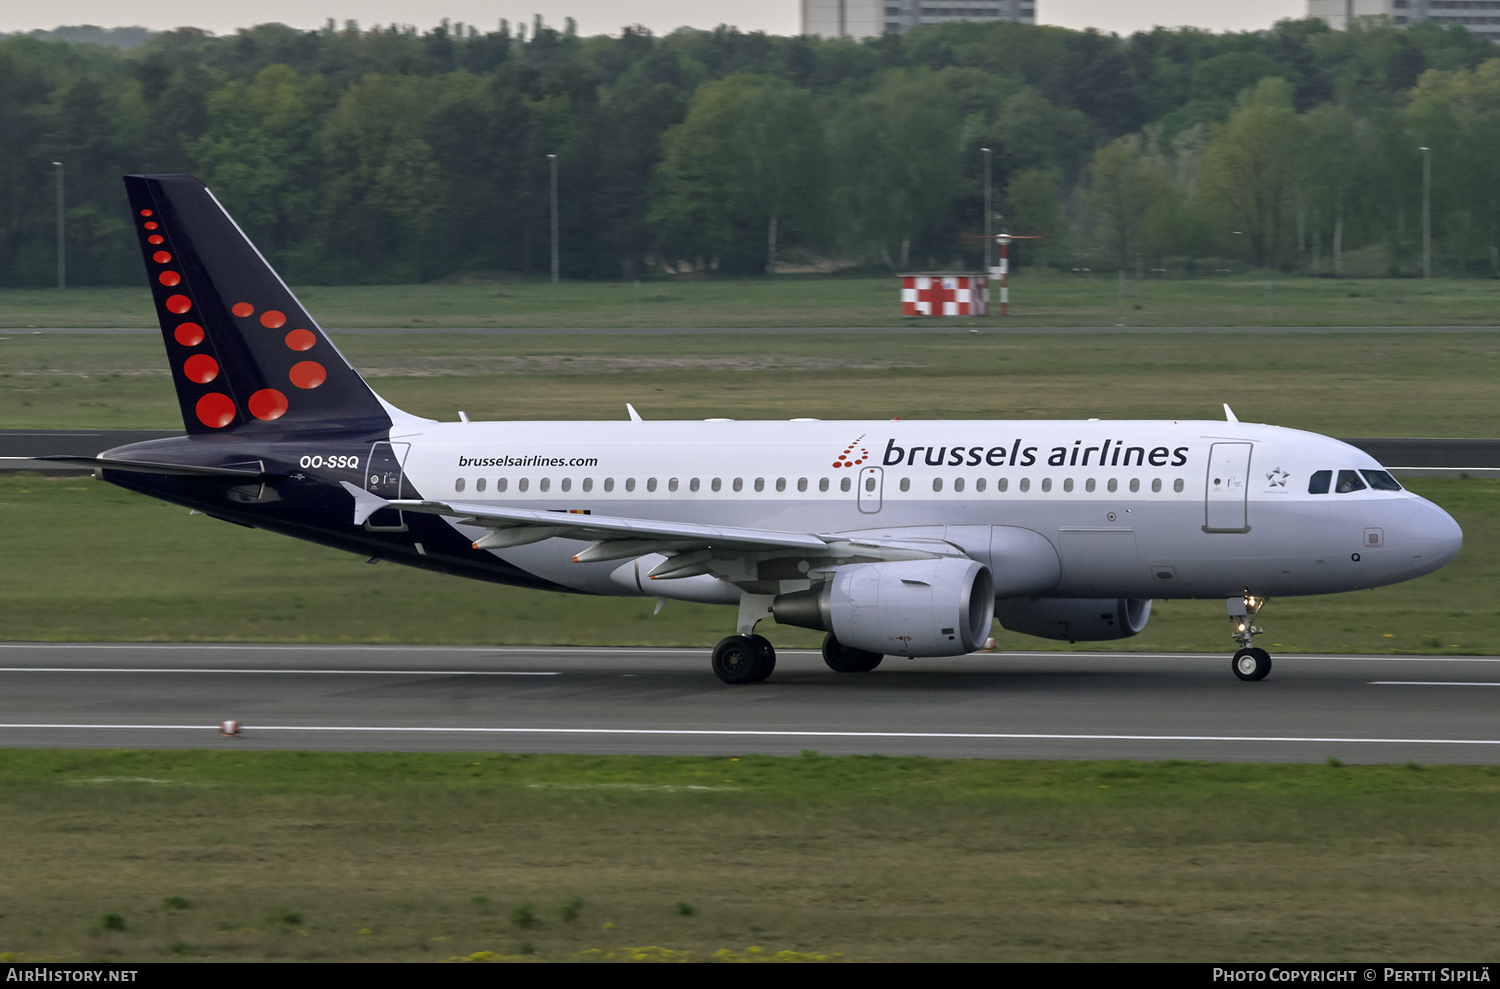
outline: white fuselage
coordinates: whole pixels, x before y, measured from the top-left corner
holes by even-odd
[[[1308,492],[1315,471],[1382,470],[1373,458],[1348,444],[1312,433],[1266,425],[1212,421],[669,421],[436,423],[408,420],[392,429],[391,440],[408,482],[422,498],[510,507],[792,531],[943,539],[995,570],[999,595],[1009,561],[991,552],[993,527],[1032,530],[1050,541],[1061,564],[1054,587],[1024,592],[1061,597],[1199,598],[1322,594],[1400,582],[1438,569],[1459,551],[1462,535],[1454,519],[1431,502],[1405,491]],[[576,563],[571,559],[584,542],[550,539],[491,553],[562,586],[600,594],[642,593],[621,583],[618,562]],[[692,582],[656,581],[647,592],[728,601],[688,589]],[[469,539],[485,530],[452,522]]]

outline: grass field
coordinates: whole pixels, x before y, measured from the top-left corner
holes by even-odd
[[[89,479],[0,474],[0,532],[4,533],[6,567],[0,568],[0,630],[10,640],[240,641],[646,645],[710,647],[733,628],[731,608],[673,601],[656,617],[651,599],[595,598],[516,589],[383,564],[369,567],[361,557],[214,520]],[[1274,652],[1336,652],[1488,654],[1500,649],[1500,615],[1493,592],[1500,569],[1500,482],[1487,480],[1425,480],[1412,486],[1451,511],[1465,530],[1465,548],[1456,560],[1435,574],[1396,586],[1334,596],[1274,599],[1261,617],[1268,634],[1258,641]],[[1158,602],[1145,633],[1128,640],[1088,644],[1089,649],[1232,652],[1222,600]],[[816,646],[821,633],[764,622],[759,629],[780,647]],[[1006,632],[995,625],[1000,649],[1071,649],[1075,646]]]
[[[783,955],[786,960],[1357,961],[1490,960],[1500,933],[1500,850],[1492,836],[1500,805],[1500,769],[1492,767],[1375,767],[965,761],[851,757],[637,758],[633,757],[6,750],[0,753],[0,829],[6,836],[6,882],[0,886],[0,960],[437,960],[470,958],[732,960]]]
[[[1496,332],[1400,334],[1221,334],[815,335],[757,334],[702,336],[333,334],[338,345],[386,398],[414,413],[454,422],[460,408],[476,419],[623,418],[629,401],[648,418],[1066,418],[1221,418],[1224,401],[1245,421],[1268,422],[1340,436],[1500,436],[1500,335]],[[0,335],[0,426],[8,428],[182,428],[158,335]]]
[[[651,281],[639,285],[611,282],[398,285],[394,286],[308,286],[296,290],[310,313],[326,327],[728,327],[889,326],[901,324],[898,281],[892,277],[779,276],[772,278]],[[1500,321],[1500,281],[1475,279],[1329,279],[1241,276],[1187,280],[1127,279],[1122,285],[1113,274],[1065,274],[1029,268],[1011,277],[1011,316],[1003,322],[998,315],[946,321],[983,326],[1314,326],[1497,325]],[[0,328],[155,326],[149,294],[143,283],[138,288],[0,289]]]

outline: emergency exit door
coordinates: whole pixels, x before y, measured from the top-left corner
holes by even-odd
[[[1247,505],[1248,481],[1253,445],[1249,443],[1231,442],[1212,444],[1206,478],[1205,532],[1224,532],[1239,533],[1248,532]]]
[[[409,450],[410,443],[377,442],[372,445],[371,452],[364,472],[367,491],[384,499],[393,500],[409,497],[403,471],[404,460]],[[374,531],[407,531],[402,512],[397,509],[383,508],[373,513],[364,525],[366,529]]]
[[[859,509],[862,513],[871,514],[877,513],[881,510],[883,493],[883,470],[878,467],[868,467],[861,469],[857,479],[857,501]]]

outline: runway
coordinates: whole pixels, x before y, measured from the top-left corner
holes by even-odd
[[[1221,761],[1320,762],[1332,756],[1351,763],[1500,763],[1500,657],[1277,656],[1270,679],[1248,684],[1233,678],[1226,654],[995,653],[948,659],[888,660],[870,675],[834,674],[815,652],[782,650],[774,676],[761,686],[729,687],[712,677],[706,650],[503,647],[92,644],[0,643],[0,746],[550,752],[682,755],[819,752],[1019,759],[1179,759]],[[243,725],[239,738],[221,738],[217,725],[230,719]]]
[[[518,335],[597,335],[614,336],[713,335],[942,334],[975,333],[988,334],[1182,334],[1243,334],[1495,333],[1500,327],[1491,325],[1427,326],[1075,326],[1064,327],[1009,325],[1005,326],[972,326],[965,323],[917,323],[892,326],[758,327],[405,327],[322,328],[332,337],[343,335],[438,335],[447,334],[513,336]],[[161,333],[157,327],[28,327],[0,329],[0,337],[51,334],[74,335],[128,335]]]

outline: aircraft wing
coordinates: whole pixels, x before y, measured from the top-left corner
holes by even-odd
[[[695,523],[508,508],[478,503],[383,499],[347,482],[340,483],[355,498],[354,524],[361,524],[377,510],[388,508],[447,517],[457,522],[491,530],[473,543],[475,549],[505,549],[556,537],[595,541],[573,557],[576,563],[632,558],[657,553],[669,558],[650,572],[653,578],[682,577],[719,570],[714,561],[751,558],[764,559],[797,555],[810,560],[855,559],[913,559],[964,555],[949,543],[929,540],[876,540],[799,532],[703,525]]]

